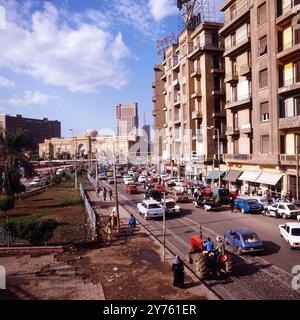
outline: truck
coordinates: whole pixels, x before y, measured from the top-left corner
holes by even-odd
[[[165,213],[165,209],[163,207],[158,201],[154,200],[143,200],[142,202],[137,204],[138,213],[144,217],[146,221],[147,220],[152,218],[156,218],[163,217]]]

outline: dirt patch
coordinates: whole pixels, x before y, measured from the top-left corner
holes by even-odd
[[[181,289],[173,287],[173,276],[170,261],[162,262],[159,251],[159,246],[140,228],[135,235],[129,238],[125,237],[115,238],[110,246],[90,250],[84,249],[79,249],[72,252],[59,254],[57,258],[75,267],[77,274],[81,276],[84,280],[102,284],[106,300],[158,300],[183,299],[187,300],[198,299],[207,299],[203,296],[196,295],[190,292],[190,288],[197,286],[190,277],[186,276],[185,279],[186,289]]]

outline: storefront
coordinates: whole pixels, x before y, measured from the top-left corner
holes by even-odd
[[[224,176],[223,181],[226,181],[227,185],[228,188],[233,191],[238,192],[241,188],[242,183],[237,179],[242,175],[243,171],[237,170],[231,170]]]
[[[262,171],[250,171],[247,170],[242,173],[242,174],[238,179],[238,181],[242,181],[241,192],[242,195],[249,194],[251,193],[251,191],[258,187],[258,184],[256,184],[256,181],[259,176],[260,176],[261,172]]]
[[[212,185],[214,184],[217,185],[219,180],[223,180],[223,177],[226,173],[226,171],[212,170],[214,171],[211,171],[208,175],[206,179],[206,182]]]

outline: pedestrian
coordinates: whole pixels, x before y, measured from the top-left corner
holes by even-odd
[[[262,189],[260,188],[258,188],[257,194],[258,196],[262,196]]]
[[[234,198],[233,194],[230,194],[229,201],[231,212],[234,212],[234,208],[235,204],[234,202]]]
[[[128,221],[129,232],[130,236],[133,235],[135,227],[136,227],[136,220],[134,216],[132,215],[134,214],[130,214],[130,217]]]
[[[215,260],[219,262],[222,255],[223,256],[225,253],[225,247],[222,237],[218,236],[217,238],[216,236],[217,244],[217,245],[215,249],[214,250],[217,254],[217,259],[218,260]]]
[[[175,287],[183,288],[184,284],[184,268],[183,263],[179,256],[175,256],[173,261],[172,270],[174,274],[173,285]]]
[[[113,192],[111,188],[109,190],[109,196],[111,202],[113,197]]]
[[[107,191],[106,187],[104,187],[103,190],[103,200],[106,201]]]

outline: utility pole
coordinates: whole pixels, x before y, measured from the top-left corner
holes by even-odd
[[[166,238],[165,234],[166,228],[166,194],[164,191],[164,206],[163,223],[163,260],[165,263],[165,248]]]
[[[75,187],[76,191],[78,188],[78,184],[77,169],[77,141],[75,139],[74,129],[70,129],[68,130],[72,131],[73,135],[73,140],[75,143],[74,157],[75,157],[74,161],[76,162],[74,162],[75,168]]]
[[[98,188],[98,152],[96,149],[96,185]]]
[[[296,198],[298,202],[299,200],[299,144],[298,146],[299,142],[299,137],[297,133],[296,136]]]
[[[218,163],[219,179],[219,189],[221,186],[221,179],[220,164],[220,130],[217,128],[216,127],[217,133],[217,137],[218,149],[217,147],[218,153]]]
[[[115,194],[115,202],[116,206],[117,224],[117,228],[118,234],[120,231],[120,222],[119,209],[118,192],[117,180],[116,173],[116,162],[115,145],[115,140],[114,138],[113,145],[113,168],[114,176]]]

